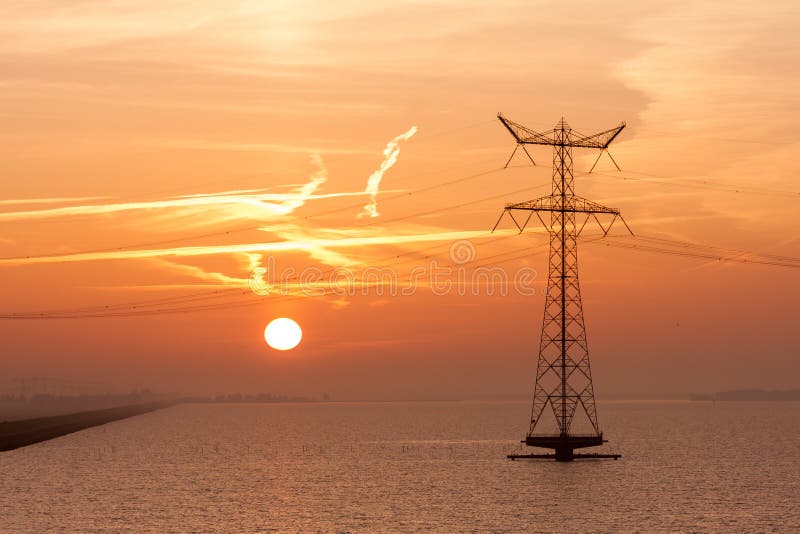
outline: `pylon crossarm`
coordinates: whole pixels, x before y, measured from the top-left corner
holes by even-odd
[[[554,131],[543,132],[537,132],[518,123],[513,122],[506,118],[500,113],[498,113],[498,118],[519,144],[532,144],[553,145],[554,141],[552,137]]]
[[[613,214],[619,214],[619,210],[614,208],[610,208],[576,195],[549,195],[528,201],[516,203],[509,203],[505,205],[505,210],[531,210],[549,212],[584,213]]]
[[[564,129],[555,129],[544,132],[539,132],[508,119],[499,113],[498,118],[519,144],[533,144],[582,148],[606,149],[626,126],[624,122],[617,126],[608,130],[589,135],[583,135],[565,125]]]
[[[587,174],[591,174],[594,169],[599,161],[604,152],[607,154],[618,171],[621,171],[621,169],[613,157],[608,149],[601,149],[601,150],[593,164]]]
[[[544,228],[546,228],[548,231],[552,231],[551,226],[546,224],[545,223],[540,214],[538,211],[533,211],[536,215],[539,220]]]
[[[631,229],[620,213],[619,217],[621,221],[622,221],[626,228],[629,232],[631,236],[635,236],[634,232]]]
[[[520,234],[522,233],[525,228],[528,224],[534,212],[532,211],[530,211],[523,225],[522,224],[522,229],[520,230]]]
[[[524,145],[520,145],[518,146],[522,146],[523,151],[525,152],[530,161],[531,161],[532,165],[536,166],[536,164],[533,158]]]
[[[623,121],[620,125],[605,131],[590,135],[585,136],[579,134],[574,136],[574,130],[569,130],[569,146],[583,148],[593,148],[606,149],[625,127],[626,125]]]
[[[580,236],[582,232],[589,220],[590,216],[588,213],[583,223],[578,231],[577,230],[576,237],[580,237]]]
[[[603,150],[601,150],[590,169],[587,174],[591,174],[594,169],[596,165],[599,161],[603,153]],[[512,156],[513,158],[513,153]]]
[[[513,150],[511,155],[504,166],[504,169],[508,168],[516,153],[520,146],[534,167],[536,163],[531,155],[522,143],[518,143]]]
[[[592,214],[592,216],[595,220],[603,232],[604,237],[607,236],[608,231],[602,224],[596,214]]]
[[[497,221],[493,228],[492,227],[491,233],[493,233],[496,229],[501,221],[506,212],[504,209]]]
[[[518,143],[513,150],[511,155],[504,166],[504,170],[506,168],[508,168],[508,166],[512,160],[517,151],[517,150],[521,145]]]
[[[606,148],[606,152],[611,160],[614,164],[617,170],[617,171],[621,171],[621,169],[609,151]]]
[[[502,220],[503,216],[507,213],[519,231],[520,235],[522,233],[529,223],[535,211],[531,210],[526,210],[530,212],[525,219],[524,223],[520,224],[510,209],[505,209],[501,214],[491,231],[492,234],[499,225]],[[547,227],[537,212],[537,216],[542,223],[545,228]]]
[[[616,221],[619,216],[620,215],[615,214],[610,223],[608,229],[604,235],[605,236],[609,235],[608,234],[611,230],[615,221]]]
[[[510,210],[506,209],[505,211],[507,211],[512,220],[519,230],[521,234],[522,232],[524,227],[521,227],[517,221],[513,214]]]
[[[524,207],[514,206],[512,207],[507,207],[505,211],[517,210],[521,210],[541,212],[571,213],[576,214],[580,213],[589,214],[601,214],[618,215],[618,210],[612,209],[585,209],[567,208],[563,209],[558,207]]]

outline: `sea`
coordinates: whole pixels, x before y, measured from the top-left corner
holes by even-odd
[[[800,402],[625,402],[599,402],[598,411],[607,442],[602,451],[622,454],[620,460],[584,460],[567,463],[543,460],[508,460],[506,454],[528,452],[520,442],[527,429],[530,405],[526,402],[352,402],[261,404],[183,404],[0,454],[0,532],[157,532],[444,532],[800,532]]]

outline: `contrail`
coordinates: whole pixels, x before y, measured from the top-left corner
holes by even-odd
[[[379,186],[385,172],[389,170],[396,162],[400,151],[399,145],[400,141],[405,141],[411,138],[417,131],[417,126],[412,126],[408,131],[392,139],[387,145],[384,151],[384,159],[379,168],[370,175],[364,192],[370,195],[371,200],[358,215],[359,218],[366,216],[373,218],[378,216],[377,205],[377,195],[379,190]]]
[[[17,199],[12,199],[0,200],[0,205],[12,205],[35,204],[42,204],[65,203],[81,201],[86,201],[107,200],[111,197],[103,196],[92,196],[88,197],[53,197],[39,198]]]
[[[303,206],[306,200],[310,198],[319,186],[326,182],[328,177],[328,172],[323,162],[322,157],[318,154],[311,154],[311,159],[317,168],[309,181],[301,187],[296,198],[284,200],[281,204],[286,214],[290,213],[296,209]]]
[[[363,195],[367,193],[357,192],[329,193],[323,194],[316,193],[317,189],[327,181],[328,173],[320,155],[312,154],[311,159],[316,168],[308,182],[287,193],[265,193],[260,190],[244,190],[207,194],[187,195],[160,200],[72,205],[28,210],[5,211],[0,213],[0,221],[13,220],[33,220],[84,215],[109,214],[128,211],[179,208],[191,208],[202,209],[216,205],[247,205],[264,210],[268,214],[276,217],[286,215],[303,206],[308,200]],[[30,203],[51,203],[95,199],[105,199],[109,197],[76,197],[61,199],[31,199]],[[0,201],[0,204],[18,204],[24,201]]]
[[[205,256],[223,254],[253,254],[273,252],[305,252],[313,255],[322,249],[353,248],[393,244],[398,245],[416,243],[470,239],[485,235],[485,230],[465,230],[412,234],[364,236],[360,237],[337,237],[310,239],[303,241],[290,240],[229,245],[193,246],[158,249],[146,249],[94,252],[68,253],[56,256],[22,257],[0,259],[0,266],[110,260]]]

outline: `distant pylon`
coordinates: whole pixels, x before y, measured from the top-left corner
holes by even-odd
[[[605,441],[598,422],[585,328],[578,274],[577,239],[590,219],[594,219],[606,236],[618,218],[630,230],[618,210],[603,206],[574,194],[572,148],[594,148],[604,152],[625,126],[624,122],[614,128],[591,135],[583,135],[572,129],[563,118],[553,130],[538,132],[511,121],[498,113],[498,118],[516,140],[518,148],[529,144],[553,146],[553,168],[552,191],[550,195],[526,202],[506,204],[495,229],[507,212],[521,234],[534,214],[549,233],[550,244],[548,282],[529,432],[525,440],[526,445],[554,449],[555,454],[508,455],[512,458],[554,458],[560,461],[570,461],[576,458],[618,458],[617,454],[574,454],[574,449],[601,445]],[[574,416],[579,408],[585,412],[592,430],[589,434],[575,434],[570,432]],[[559,433],[536,432],[549,406],[552,411]],[[521,225],[513,211],[527,211],[528,215]],[[612,218],[605,227],[598,216],[608,216]],[[545,223],[542,213],[550,214],[549,224]]]

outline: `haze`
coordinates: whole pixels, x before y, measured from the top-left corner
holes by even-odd
[[[0,6],[0,276],[0,309],[4,314],[77,309],[247,287],[253,269],[388,265],[402,258],[401,275],[434,259],[449,263],[451,243],[466,239],[475,245],[476,261],[509,252],[497,265],[511,272],[526,266],[539,271],[535,287],[542,290],[547,267],[546,236],[539,231],[501,240],[485,239],[505,204],[544,195],[550,183],[551,152],[534,149],[535,168],[518,153],[514,168],[441,187],[424,188],[504,166],[514,143],[495,118],[498,111],[532,128],[549,129],[563,116],[577,129],[588,132],[629,124],[611,150],[623,174],[604,155],[595,174],[585,176],[596,154],[579,151],[575,164],[577,194],[620,209],[635,233],[726,248],[725,257],[743,259],[757,254],[798,258],[798,151],[800,14],[796,3],[708,2],[551,2],[440,2],[435,5],[395,2],[383,8],[368,2],[11,2]],[[3,377],[44,376],[102,384],[110,392],[137,388],[207,394],[237,391],[357,399],[528,398],[533,385],[544,297],[517,294],[437,295],[424,284],[412,295],[297,296],[291,299],[252,295],[255,305],[140,317],[0,321]],[[748,387],[797,388],[800,371],[796,330],[800,284],[794,267],[659,254],[593,242],[580,247],[581,284],[597,398],[683,398],[689,393]],[[263,329],[275,317],[291,317],[303,327],[303,342],[282,354],[264,344]],[[380,171],[374,218],[366,184]],[[523,258],[526,247],[542,246]]]

